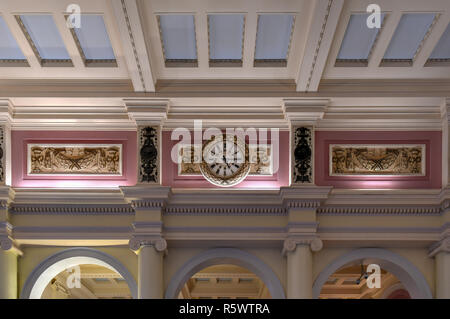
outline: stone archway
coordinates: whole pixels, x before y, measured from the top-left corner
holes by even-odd
[[[284,299],[285,295],[284,290],[278,278],[269,266],[255,256],[242,250],[230,248],[220,248],[216,249],[212,249],[196,255],[180,267],[169,283],[166,290],[165,298],[170,299],[176,298],[182,287],[190,277],[202,269],[213,265],[222,264],[231,264],[243,267],[251,271],[261,279],[267,287],[273,299]]]
[[[339,269],[352,262],[365,259],[375,260],[382,268],[396,276],[402,283],[413,299],[432,299],[432,294],[426,280],[420,271],[407,259],[397,254],[387,250],[378,248],[363,248],[361,249],[357,249],[343,255],[336,259],[323,270],[316,279],[313,286],[313,298],[318,298],[323,285],[332,274]]]
[[[40,298],[46,286],[54,276],[66,269],[77,265],[86,264],[92,264],[105,267],[119,273],[127,283],[133,297],[133,298],[137,298],[137,285],[135,280],[131,274],[122,263],[113,257],[103,252],[89,248],[71,248],[59,252],[48,257],[35,268],[28,277],[22,290],[20,298],[23,299],[36,299]]]

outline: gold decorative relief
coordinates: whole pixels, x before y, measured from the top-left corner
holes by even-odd
[[[271,145],[249,145],[249,154],[250,170],[249,175],[260,176],[269,176],[273,175]],[[179,151],[178,170],[178,174],[184,176],[190,176],[201,175],[200,166],[202,146],[185,145],[180,147]],[[197,147],[197,150],[194,148]]]
[[[51,144],[52,145],[33,144],[29,144],[27,157],[28,159],[28,175],[122,175],[122,147],[120,144],[116,145],[93,144],[83,145],[79,144],[75,145]]]
[[[398,175],[421,176],[425,175],[425,145],[363,145],[354,144],[350,145],[330,145],[330,175]]]

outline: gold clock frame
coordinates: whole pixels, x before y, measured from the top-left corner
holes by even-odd
[[[249,154],[249,149],[247,144],[242,140],[234,135],[228,134],[224,134],[221,136],[215,136],[211,139],[203,144],[202,151],[202,162],[200,165],[200,170],[205,179],[209,181],[212,184],[221,187],[231,187],[236,185],[242,182],[246,178],[250,171]],[[230,141],[237,146],[236,147],[240,148],[243,154],[245,154],[245,160],[243,164],[235,174],[226,177],[220,176],[211,171],[208,165],[205,160],[205,151],[212,145],[220,142],[220,139],[224,144],[224,141]]]

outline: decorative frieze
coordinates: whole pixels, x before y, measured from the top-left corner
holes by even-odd
[[[138,135],[139,141],[139,174],[138,178],[140,183],[159,183],[159,178],[160,174],[159,169],[159,148],[158,127],[153,127],[146,126],[142,127],[139,127]]]
[[[330,153],[329,163],[331,176],[359,175],[390,175],[425,176],[425,145],[366,145],[360,144],[344,145],[330,144]]]
[[[88,144],[84,145],[78,144],[69,145],[59,144],[28,144],[27,151],[27,171],[28,175],[116,175],[122,175],[122,144],[106,145]]]
[[[296,184],[309,183],[313,183],[312,171],[313,173],[313,158],[312,135],[312,127],[297,127],[293,129],[293,147],[292,152],[293,156],[292,179],[292,183]]]

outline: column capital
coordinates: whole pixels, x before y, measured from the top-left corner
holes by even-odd
[[[297,248],[298,245],[309,246],[309,247],[313,252],[317,252],[321,250],[323,246],[323,243],[321,239],[317,236],[298,236],[296,237],[286,238],[283,244],[283,250],[282,252],[283,256],[290,252],[294,252]]]
[[[18,244],[15,241],[12,236],[12,232],[13,226],[8,222],[0,222],[0,248],[5,251],[9,251],[21,256],[23,255],[23,253],[20,249]]]
[[[141,237],[132,237],[129,241],[129,245],[130,249],[131,249],[137,253],[143,246],[150,246],[154,247],[156,251],[165,253],[163,255],[167,255],[168,251],[167,250],[167,241],[162,237],[157,237],[143,236]]]
[[[430,257],[434,257],[439,253],[441,252],[450,253],[450,236],[448,236],[431,245],[429,249],[429,253],[428,256]]]

